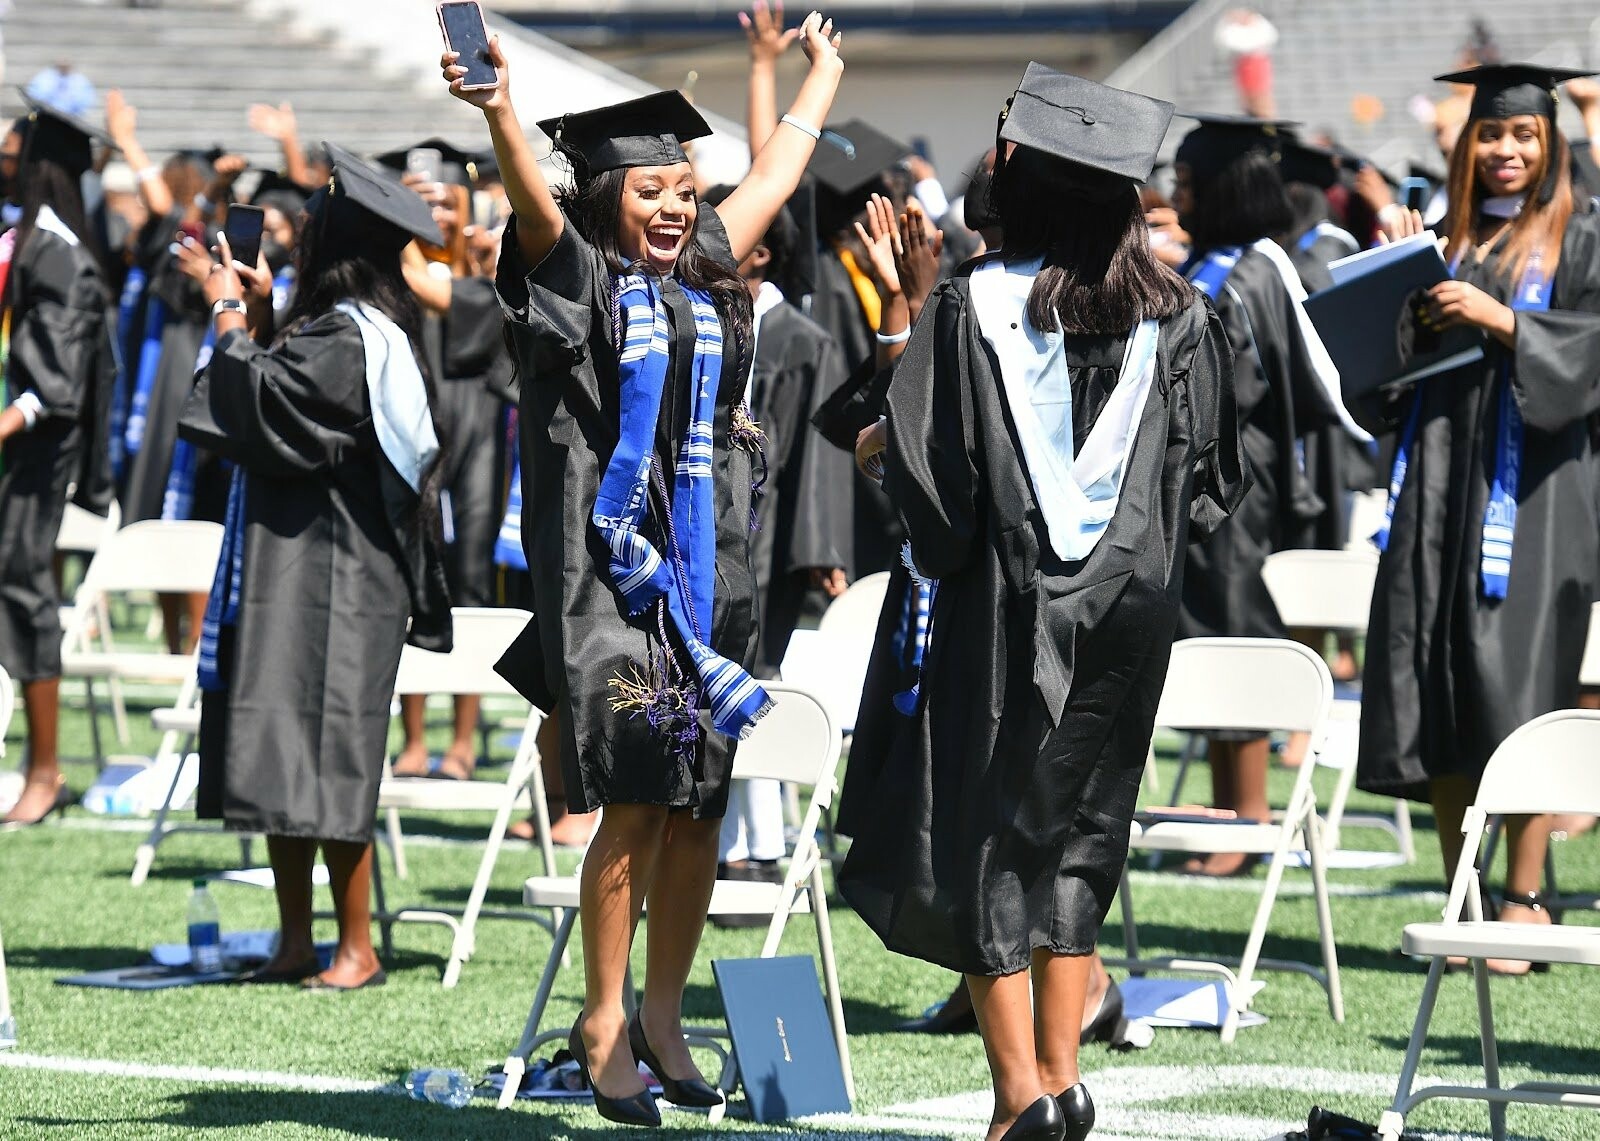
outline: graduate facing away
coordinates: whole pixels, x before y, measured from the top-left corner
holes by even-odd
[[[843,67],[831,23],[813,12],[799,32],[811,68],[794,103],[740,185],[715,209],[699,201],[684,145],[711,130],[679,93],[665,92],[540,123],[572,170],[572,185],[551,190],[517,122],[499,44],[489,50],[499,78],[493,89],[464,90],[454,52],[440,60],[451,91],[484,112],[514,215],[507,227],[496,280],[519,370],[523,543],[533,583],[535,619],[501,659],[500,670],[532,702],[561,718],[562,767],[569,810],[606,809],[584,862],[580,889],[586,1001],[569,1039],[573,1054],[587,1070],[600,1114],[620,1123],[658,1126],[660,1115],[635,1066],[645,1060],[677,1105],[716,1106],[722,1098],[699,1074],[683,1040],[681,1004],[708,907],[735,748],[771,703],[749,672],[755,647],[756,592],[750,557],[753,490],[762,440],[744,405],[753,346],[751,293],[736,268],[757,246],[799,182],[834,96]],[[647,896],[651,913],[644,1002],[631,1021],[624,1013],[623,990],[633,932]]]
[[[839,824],[854,840],[839,877],[840,891],[889,948],[965,973],[997,1094],[989,1141],[1086,1137],[1095,1114],[1078,1072],[1077,1043],[1098,931],[1117,887],[1178,615],[1187,541],[1215,530],[1247,491],[1226,334],[1204,296],[1153,257],[1138,196],[1171,118],[1172,106],[1031,64],[1000,125],[990,202],[1004,248],[964,267],[930,296],[888,388],[887,419],[864,436],[857,456],[881,461],[883,484],[908,534],[909,592],[891,590],[881,618],[845,785]]]

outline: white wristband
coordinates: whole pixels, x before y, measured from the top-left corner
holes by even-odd
[[[139,183],[146,183],[151,182],[161,177],[161,169],[154,164],[150,164],[137,171],[135,177]]]
[[[877,344],[888,346],[902,344],[908,341],[913,333],[909,324],[905,329],[897,333],[890,334],[876,333]]]
[[[814,140],[820,140],[821,130],[804,123],[788,113],[780,118],[780,124],[787,124],[799,130]]]
[[[23,418],[24,431],[31,431],[35,426],[43,411],[42,402],[36,392],[30,390],[23,393],[14,401],[14,405]]]

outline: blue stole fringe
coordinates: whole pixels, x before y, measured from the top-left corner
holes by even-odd
[[[1512,383],[1513,356],[1506,353],[1497,380],[1500,389],[1494,469],[1481,532],[1480,574],[1483,597],[1501,601],[1507,596],[1513,549],[1524,430]],[[1417,384],[1412,407],[1402,434],[1390,478],[1384,521],[1372,540],[1379,550],[1387,550],[1391,533],[1394,511],[1409,469],[1410,454],[1419,433],[1424,381]],[[1509,305],[1516,312],[1547,312],[1551,302],[1551,280],[1541,271],[1542,253],[1536,250],[1530,257]]]
[[[205,692],[224,692],[228,683],[219,659],[220,629],[235,625],[239,612],[244,564],[246,509],[246,471],[241,467],[234,466],[232,473],[224,521],[225,533],[203,621],[199,646],[198,687]]]
[[[193,513],[194,490],[198,461],[198,450],[188,441],[180,437],[175,443],[162,503],[161,520],[191,520]],[[214,348],[216,336],[214,325],[210,325],[195,358],[194,372],[198,373],[208,365]]]
[[[113,339],[116,365],[110,420],[108,451],[114,480],[120,483],[128,455],[125,437],[132,391],[138,378],[131,374],[129,347],[122,338],[133,326],[138,305],[146,290],[148,276],[141,268],[133,267],[128,272],[118,306],[118,337]]]
[[[129,408],[124,435],[125,455],[130,458],[138,454],[142,446],[150,401],[160,363],[163,330],[167,319],[167,310],[164,302],[157,296],[151,295],[147,304],[144,334],[139,350],[133,384],[133,393]]]
[[[670,381],[670,330],[657,279],[648,275],[621,275],[614,284],[621,343],[619,353],[620,413],[619,440],[603,475],[591,518],[610,549],[609,573],[630,614],[637,617],[659,600],[691,658],[699,685],[682,694],[671,685],[671,648],[660,630],[662,663],[641,686],[619,678],[624,697],[613,701],[614,708],[646,713],[654,727],[686,750],[699,738],[698,699],[708,702],[714,729],[725,736],[742,739],[771,707],[771,698],[739,665],[715,653],[709,645],[714,598],[716,543],[713,468],[713,423],[722,365],[721,323],[713,301],[707,293],[685,289],[695,321],[692,403],[687,434],[676,467],[670,513],[662,522],[667,559],[638,532],[654,476],[663,501],[666,489],[654,462],[654,439],[664,388]]]

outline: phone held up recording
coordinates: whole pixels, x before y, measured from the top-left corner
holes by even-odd
[[[497,81],[497,72],[488,55],[489,40],[480,5],[474,0],[452,1],[438,4],[437,12],[443,38],[448,50],[459,53],[458,65],[467,69],[462,81],[462,89],[469,90],[493,88]]]

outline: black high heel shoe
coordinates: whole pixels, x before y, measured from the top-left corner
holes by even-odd
[[[1002,1136],[1002,1141],[1063,1141],[1066,1136],[1066,1126],[1060,1105],[1055,1097],[1046,1094],[1038,1099],[1022,1112]]]
[[[701,1078],[679,1080],[668,1076],[650,1046],[643,1030],[640,1015],[636,1010],[628,1025],[628,1038],[635,1058],[644,1062],[659,1081],[667,1100],[680,1107],[711,1108],[723,1104],[724,1099],[719,1091]]]
[[[647,1127],[659,1127],[661,1123],[660,1110],[647,1089],[625,1098],[610,1098],[599,1090],[591,1070],[579,1023],[575,1023],[569,1033],[568,1046],[570,1052],[579,1065],[593,1095],[596,1110],[603,1118],[619,1124]]]
[[[965,991],[965,982],[961,981],[945,1002],[919,1018],[895,1026],[895,1032],[931,1034],[958,1034],[976,1032],[977,1024],[975,1012]]]
[[[31,819],[12,819],[0,821],[0,831],[15,831],[42,824],[52,815],[64,817],[65,809],[78,803],[78,797],[67,787],[64,776],[59,779],[53,801],[38,817]]]
[[[1063,1141],[1084,1141],[1093,1129],[1096,1117],[1094,1105],[1084,1084],[1080,1081],[1056,1097],[1065,1125]]]

